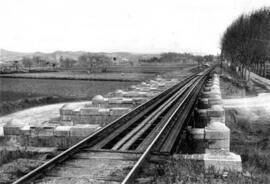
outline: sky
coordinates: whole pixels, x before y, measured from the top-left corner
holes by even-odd
[[[265,6],[270,6],[270,0],[178,0],[0,0],[0,48],[14,51],[27,52],[41,51],[44,52],[52,52],[56,50],[70,51],[109,52],[126,51],[140,53],[181,52],[189,52],[197,54],[218,54],[220,51],[220,39],[227,26],[242,13],[247,13],[258,8]]]

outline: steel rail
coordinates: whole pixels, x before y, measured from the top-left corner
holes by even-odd
[[[151,131],[143,141],[142,144],[139,145],[137,151],[143,151],[148,144],[149,146],[149,143],[157,134],[162,129],[163,125],[166,121],[171,115],[174,111],[179,105],[183,99],[185,95],[184,93],[177,101],[169,111],[162,119],[160,124],[155,127],[153,131]],[[183,108],[183,113],[178,113],[180,117],[181,114],[181,117],[186,115],[185,114],[184,111],[185,113],[186,108]],[[198,82],[196,82],[192,84],[195,85],[197,85]],[[171,134],[170,132],[170,135],[174,135],[176,134]],[[188,91],[183,91],[185,92],[189,91],[187,90]],[[171,132],[171,127],[170,130]]]
[[[172,120],[178,112],[181,107],[186,103],[186,101],[194,91],[195,88],[196,90],[197,84],[193,85],[179,105],[174,111],[164,125],[157,135],[147,148],[131,170],[130,170],[128,174],[125,178],[121,184],[125,184],[134,183],[134,180],[137,173],[139,169],[143,164],[145,160],[150,153],[156,143],[162,135],[163,133],[171,122]],[[205,75],[206,75],[211,71],[212,71],[214,67],[213,67],[204,72],[201,73],[202,78],[199,79],[199,81],[204,79]]]
[[[179,90],[173,98],[170,99],[166,105],[162,109],[158,109],[156,110],[157,112],[154,116],[151,121],[148,122],[142,131],[138,132],[139,139],[144,135],[142,134],[147,134],[147,137],[134,149],[134,144],[137,142],[138,142],[138,137],[133,137],[128,141],[133,143],[129,145],[128,144],[129,150],[132,146],[133,148],[131,149],[138,151],[137,147],[140,146],[142,142],[148,142],[147,145],[149,145],[149,141],[146,140],[146,138],[151,139],[153,139],[155,132],[158,132],[155,127],[159,127],[163,125],[165,120],[168,118],[173,111],[173,110],[177,105],[177,103],[182,97],[189,88],[189,87],[193,85],[194,80],[192,80],[184,87]],[[144,151],[146,148],[146,146],[143,146],[140,151]],[[153,129],[148,130],[152,125]]]
[[[136,140],[136,136],[137,136],[143,133],[145,129],[152,125],[152,124],[156,119],[158,117],[167,110],[174,101],[189,87],[187,85],[193,82],[193,80],[192,80],[182,88],[169,99],[154,111],[151,115],[141,122],[141,124],[134,129],[135,130],[131,132],[126,136],[118,143],[117,144],[116,148],[117,148],[123,151],[127,149],[130,145],[130,144]]]
[[[170,130],[170,134],[167,134],[167,136],[164,140],[166,141],[164,142],[163,142],[162,146],[159,150],[160,153],[170,153],[174,151],[173,148],[176,146],[174,146],[176,143],[181,131],[182,131],[184,124],[187,123],[186,121],[190,115],[190,110],[188,109],[192,109],[197,99],[196,99],[201,89],[201,85],[204,80],[203,78],[201,82],[200,80],[196,85],[196,89],[193,90],[193,94],[187,99],[187,103],[185,105],[180,111],[178,114],[182,114],[176,117],[178,123],[173,124],[173,125]]]
[[[133,182],[131,181],[134,181],[135,174],[139,171],[138,170],[142,165],[144,161],[148,155],[151,151],[155,144],[162,134],[174,116],[178,111],[181,106],[185,103],[185,101],[188,97],[188,96],[192,91],[191,89],[187,95],[186,95],[184,99],[178,107],[169,118],[165,124],[151,143],[144,152],[132,169],[130,171],[123,181],[122,184],[128,184]],[[193,89],[197,86],[193,86],[192,89]]]
[[[161,94],[155,96],[155,97],[134,109],[134,110],[123,116],[114,121],[102,128],[96,132],[90,135],[68,149],[64,151],[47,162],[38,167],[27,174],[23,176],[14,182],[13,184],[28,183],[34,180],[39,177],[45,172],[53,168],[58,164],[64,161],[68,158],[73,155],[80,150],[91,143],[93,144],[99,140],[100,139],[99,135],[102,134],[106,134],[109,130],[114,129],[113,130],[118,128],[124,123],[130,119],[132,119],[132,117],[145,109],[149,106],[153,105],[159,98],[163,97],[163,98],[171,92],[176,90],[179,88],[178,87],[192,79],[197,75],[195,74],[188,77],[182,81],[168,89],[164,90]]]

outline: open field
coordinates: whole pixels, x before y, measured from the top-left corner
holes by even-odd
[[[110,67],[106,70],[109,72],[125,72],[130,73],[134,72],[145,73],[162,73],[174,71],[179,70],[184,70],[182,69],[193,67],[197,65],[191,64],[183,64],[171,63],[167,64],[155,63],[153,64],[147,64],[139,66],[132,66],[134,67],[126,66],[121,66],[123,67],[115,66]]]
[[[70,80],[43,79],[37,79],[15,78],[0,78],[0,115],[8,114],[9,113],[27,108],[39,105],[55,103],[59,102],[72,101],[90,100],[94,95],[100,94],[102,95],[120,88],[125,88],[133,84],[135,84],[138,82],[130,82],[108,81],[92,81]]]
[[[134,72],[139,73],[162,73],[170,71],[180,70],[191,67],[196,66],[197,63],[181,63],[169,62],[167,63],[142,63],[138,65],[114,65],[106,67],[106,71],[114,73],[115,72],[123,72],[130,73]],[[88,69],[89,68],[73,67],[75,68],[67,69],[58,69],[61,71],[87,71]]]
[[[99,94],[103,95],[117,89],[123,89],[138,82],[147,80],[153,78],[158,74],[162,74],[166,73],[173,74],[175,71],[180,72],[184,75],[192,68],[194,68],[194,65],[180,64],[176,64],[172,65],[168,64],[158,64],[152,65],[151,64],[144,66],[126,66],[108,67],[112,70],[104,73],[88,73],[87,69],[78,69],[64,70],[57,72],[29,73],[24,73],[4,74],[0,75],[0,115],[3,115],[34,106],[62,102],[73,101],[90,100],[95,95]]]
[[[23,98],[43,96],[56,96],[71,99],[78,99],[76,100],[85,99],[92,99],[93,95],[100,94],[105,94],[111,91],[113,91],[119,88],[125,88],[137,82],[127,82],[105,81],[86,81],[64,80],[38,79],[32,79],[10,78],[0,78],[0,82],[1,86],[0,91],[0,101],[10,101],[17,100]]]
[[[190,64],[146,64],[148,65],[134,66],[111,66],[106,68],[106,72],[100,73],[94,73],[88,72],[88,68],[59,69],[59,72],[50,72],[28,73],[24,73],[2,74],[0,76],[2,78],[31,78],[54,79],[59,79],[82,80],[88,80],[111,81],[141,81],[153,77],[158,74],[163,74],[168,72],[179,71],[187,69],[190,69],[196,65]]]
[[[85,71],[81,72],[77,71],[67,71],[65,72],[60,72],[30,73],[24,73],[4,74],[0,75],[0,78],[24,78],[45,79],[53,79],[74,80],[80,80],[99,81],[115,81],[138,82],[155,76],[155,74],[143,73],[93,73],[89,74]]]

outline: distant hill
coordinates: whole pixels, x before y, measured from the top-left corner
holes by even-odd
[[[26,53],[18,52],[10,51],[2,49],[0,49],[0,63],[4,63],[9,61],[20,60],[24,57],[32,55],[34,53]]]
[[[35,56],[39,56],[44,59],[48,61],[54,62],[58,62],[61,57],[66,58],[74,59],[77,60],[81,55],[86,53],[87,52],[79,51],[56,51],[51,53],[47,53],[37,52],[33,53],[32,57]]]
[[[31,57],[38,56],[48,61],[53,62],[58,62],[60,58],[61,57],[65,58],[69,58],[77,60],[81,55],[86,54],[99,54],[104,55],[110,57],[114,57],[119,58],[126,59],[130,61],[137,61],[140,59],[145,58],[149,58],[155,56],[159,56],[159,54],[143,54],[124,52],[115,52],[111,53],[101,52],[97,53],[81,51],[57,51],[50,53],[37,52],[29,53],[18,52],[5,50],[6,49],[0,49],[0,64],[3,64],[8,63],[15,60],[20,60],[24,57]]]

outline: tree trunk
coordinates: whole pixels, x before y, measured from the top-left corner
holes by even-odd
[[[248,79],[247,78],[246,74],[247,72],[247,68],[248,67],[244,66],[244,80]]]
[[[257,73],[259,76],[260,72],[260,63],[258,61],[258,69]]]
[[[245,66],[241,65],[241,76],[242,80],[244,76],[244,67]]]
[[[263,64],[264,66],[264,77],[266,77],[266,65],[265,60]]]
[[[244,79],[244,69],[245,69],[244,65],[242,65],[242,79]]]
[[[265,63],[266,67],[266,78],[268,78],[269,77],[268,72],[268,61],[266,59],[266,65]]]
[[[243,67],[242,74],[242,78],[244,81],[245,77],[245,66],[243,64],[242,69]]]
[[[263,63],[261,61],[261,76],[263,76]]]
[[[259,74],[261,77],[262,73],[262,66],[260,62],[259,64]]]
[[[239,73],[238,74],[241,79],[242,76],[242,67],[243,66],[239,65]]]
[[[263,76],[263,63],[261,61],[261,76]]]
[[[258,71],[257,73],[259,76],[260,72],[260,63],[258,61]]]
[[[250,68],[249,70],[248,77],[248,81],[250,81]]]

